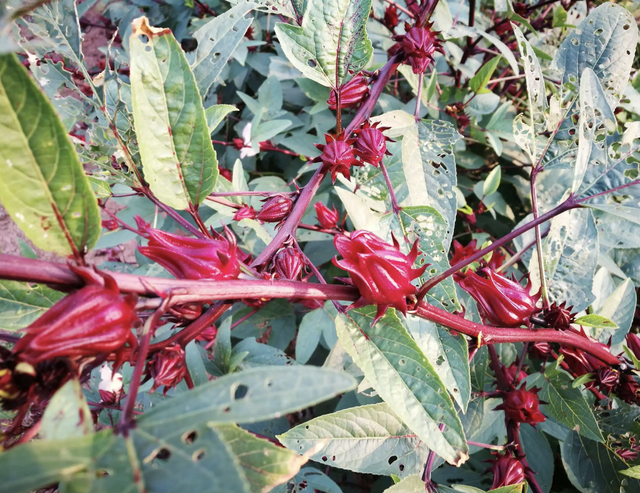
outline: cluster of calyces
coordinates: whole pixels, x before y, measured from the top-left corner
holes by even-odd
[[[361,72],[336,90],[332,88],[328,102],[329,108],[336,110],[338,106],[338,101],[342,109],[359,107],[366,99],[370,95],[369,80]]]
[[[406,34],[402,35],[397,35],[392,38],[398,42],[397,49],[401,49],[405,54],[405,62],[411,65],[414,74],[423,74],[434,61],[434,56],[436,52],[445,53],[441,41],[438,37],[440,33],[432,30],[432,23],[428,23],[423,26],[417,25],[412,26],[406,22],[405,27]]]
[[[507,391],[502,390],[498,392],[502,395],[502,404],[498,405],[494,410],[503,410],[507,420],[519,426],[520,423],[525,423],[534,426],[538,423],[545,421],[545,417],[540,410],[539,406],[541,402],[538,396],[539,389],[534,387],[528,390],[524,382],[519,389],[513,388]]]
[[[358,288],[361,298],[348,308],[356,308],[371,304],[377,305],[377,312],[373,323],[383,316],[390,306],[405,314],[408,308],[407,299],[416,296],[417,288],[412,284],[412,280],[421,276],[427,268],[426,264],[419,268],[413,267],[419,253],[417,239],[408,255],[401,252],[398,242],[393,237],[393,244],[389,244],[369,231],[357,230],[348,237],[338,234],[334,239],[334,244],[338,252],[343,258],[339,261],[336,256],[333,260],[334,265],[348,272],[351,277],[346,281]]]
[[[154,392],[159,386],[164,386],[164,394],[165,396],[169,389],[174,388],[183,380],[189,377],[186,361],[186,355],[184,349],[178,345],[170,345],[155,353],[152,358],[148,361],[145,370],[145,379],[143,382],[153,378],[153,385],[150,392]]]

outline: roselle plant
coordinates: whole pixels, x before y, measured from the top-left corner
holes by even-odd
[[[339,492],[640,492],[640,342],[636,313],[636,287],[640,285],[640,98],[636,59],[638,5],[568,1],[492,2],[429,0],[83,0],[9,0],[0,6],[0,203],[31,243],[20,240],[20,255],[0,253],[0,490],[9,493],[56,489],[60,491]]]

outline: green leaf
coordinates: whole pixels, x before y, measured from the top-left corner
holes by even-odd
[[[471,388],[468,346],[465,337],[461,334],[454,336],[449,329],[421,318],[409,315],[407,319],[407,325],[409,332],[438,374],[450,394],[465,414],[471,394]]]
[[[204,361],[208,359],[207,351],[192,340],[185,348],[186,358],[186,362],[189,374],[195,386],[199,386],[208,383],[208,377],[205,366]]]
[[[558,69],[562,75],[563,90],[569,92],[577,90],[581,76],[586,68],[592,69],[603,84],[610,106],[616,106],[628,82],[638,37],[638,31],[634,17],[624,7],[611,3],[604,3],[591,11],[575,30],[564,39],[553,60],[552,67]]]
[[[302,16],[304,12],[304,0],[228,0],[233,4],[254,4],[253,9],[257,11],[264,12],[273,15],[281,15],[295,19]]]
[[[595,314],[591,314],[583,316],[576,319],[574,323],[590,327],[605,329],[613,329],[618,328],[617,324],[611,320],[603,316]]]
[[[297,362],[304,364],[310,359],[318,344],[325,326],[334,324],[333,320],[327,311],[322,306],[304,315],[298,329],[298,335],[296,341],[296,348],[295,353]]]
[[[375,305],[349,312],[349,316],[340,316],[336,321],[336,328],[341,344],[363,372],[368,381],[378,393],[427,446],[447,461],[455,465],[463,463],[468,457],[468,448],[462,426],[444,385],[433,367],[410,336],[392,309],[372,327],[370,327],[376,311]],[[437,426],[444,422],[444,431],[440,431]]]
[[[405,478],[400,482],[384,490],[384,493],[424,493],[425,489],[425,483],[421,476],[415,474]]]
[[[296,475],[300,469],[307,461],[308,457],[275,445],[267,440],[259,438],[233,424],[216,425],[216,429],[238,460],[248,482],[252,493],[261,493],[270,490],[279,484],[283,484]]]
[[[366,66],[373,53],[372,45],[366,34],[366,25],[371,8],[371,0],[309,0],[301,27],[281,23],[275,24],[275,30],[283,50],[290,62],[308,78],[325,86],[338,88]]]
[[[215,17],[198,29],[193,35],[198,44],[191,67],[196,79],[200,95],[204,98],[222,71],[231,56],[244,37],[247,30],[251,23],[252,19],[243,17],[256,5],[250,1],[235,6],[226,12]]]
[[[14,281],[0,280],[0,312],[2,315],[0,322],[0,327],[9,330],[17,330],[25,327],[29,325],[38,318],[49,308],[64,297],[64,293],[59,292],[42,285],[32,285]]]
[[[554,9],[553,14],[552,27],[555,28],[560,27],[564,27],[567,19],[567,12],[561,5],[557,5]]]
[[[214,133],[219,125],[230,112],[234,112],[239,110],[235,106],[226,104],[218,104],[206,108],[205,113],[207,122],[207,126],[211,135]]]
[[[204,110],[194,76],[189,67],[183,51],[170,30],[150,27],[145,16],[134,21],[130,42],[131,62],[131,81],[134,122],[146,181],[159,200],[176,209],[196,209],[214,188],[218,175],[217,159],[211,141]]]
[[[62,125],[49,101],[32,80],[14,55],[2,55],[0,59],[0,175],[0,200],[14,221],[37,247],[66,256],[76,253],[83,254],[95,245],[100,235],[101,223],[97,202],[73,147]]]
[[[636,293],[634,285],[631,279],[625,279],[606,300],[602,306],[597,310],[597,314],[612,320],[615,326],[612,331],[607,328],[594,334],[601,342],[607,343],[610,337],[612,346],[624,342],[625,338],[631,327],[635,313],[636,301]]]
[[[552,301],[561,302],[566,301],[568,306],[573,306],[573,312],[579,312],[587,308],[595,298],[592,292],[593,279],[597,265],[599,252],[597,229],[591,211],[587,209],[574,209],[555,217],[551,222],[550,230],[542,245],[545,273],[549,288],[549,296]],[[532,284],[530,292],[537,292],[540,286],[537,254],[534,250],[529,266]]]
[[[168,426],[177,427],[185,423],[199,422],[203,420],[218,423],[250,423],[269,419],[301,409],[306,408],[354,388],[355,380],[346,373],[315,367],[298,366],[294,367],[282,367],[256,368],[224,376],[192,390],[179,398],[169,399],[154,407],[139,419],[139,427],[148,430],[153,434],[158,434],[153,430]]]
[[[640,482],[621,474],[623,470],[627,468],[626,464],[616,455],[602,444],[588,439],[582,436],[575,431],[571,431],[560,447],[563,465],[572,484],[582,493],[615,493],[640,491]]]
[[[421,278],[421,282],[425,282],[429,278],[441,273],[450,267],[447,254],[447,240],[450,234],[449,225],[439,212],[432,207],[423,206],[403,207],[399,215],[402,223],[401,237],[407,237],[411,243],[417,239],[420,253],[417,267],[427,264],[429,265]],[[449,277],[430,290],[427,294],[429,301],[451,312],[455,311],[460,309],[453,280]]]
[[[491,171],[485,180],[483,184],[483,196],[488,196],[496,192],[500,184],[501,178],[501,168],[499,164]]]
[[[93,423],[92,416],[86,401],[79,381],[73,378],[60,388],[50,400],[43,415],[39,438],[46,440],[61,440],[84,436],[93,432]]]
[[[483,65],[469,81],[469,87],[472,92],[478,93],[482,91],[485,87],[491,78],[500,61],[501,57],[500,56],[496,56]]]
[[[389,475],[394,474],[402,478],[412,474],[418,474],[423,470],[429,449],[386,403],[375,404],[349,408],[315,418],[291,429],[277,438],[287,448],[301,454],[307,454],[311,451],[310,459],[321,464],[362,473]]]
[[[216,337],[213,349],[213,364],[223,373],[228,373],[230,370],[230,362],[232,353],[231,332],[230,334],[232,317],[227,317],[220,325],[216,334]]]
[[[640,465],[636,466],[634,466],[628,469],[623,470],[619,471],[621,473],[625,475],[636,479],[640,479]]]
[[[592,409],[579,389],[573,387],[571,377],[566,373],[555,368],[556,365],[549,365],[543,375],[531,382],[532,385],[541,386],[542,390],[538,393],[541,400],[549,403],[541,406],[542,411],[547,414],[568,428],[577,430],[584,437],[601,442],[604,440],[595,418]]]
[[[537,430],[530,425],[522,423],[520,436],[522,446],[527,458],[528,463],[532,470],[536,472],[535,478],[544,493],[549,493],[551,489],[554,475],[554,454],[550,446],[546,436],[541,430]]]

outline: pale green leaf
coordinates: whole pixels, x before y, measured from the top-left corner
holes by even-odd
[[[63,440],[83,436],[93,432],[93,419],[82,390],[80,383],[77,379],[72,379],[60,388],[53,396],[47,406],[43,415],[39,438],[46,440]]]
[[[16,223],[37,247],[69,257],[75,252],[83,254],[97,243],[101,229],[100,215],[97,202],[73,147],[62,125],[49,101],[32,80],[14,55],[2,55],[0,59],[0,174],[0,201]]]
[[[483,196],[488,196],[496,192],[500,184],[501,178],[501,168],[499,164],[492,170],[484,181],[483,186]]]
[[[273,15],[280,15],[295,19],[299,17],[300,19],[304,11],[304,0],[255,0],[251,1],[245,0],[230,0],[230,3],[239,5],[246,4],[254,4],[253,9],[257,11],[264,12]]]
[[[219,104],[206,108],[205,113],[207,122],[207,126],[211,135],[214,133],[219,125],[230,112],[239,111],[235,106],[226,104]]]
[[[588,314],[580,317],[576,319],[574,323],[585,326],[603,329],[613,329],[618,328],[617,324],[611,320],[603,316],[595,314]]]
[[[131,62],[131,80],[134,122],[145,178],[154,194],[164,203],[176,209],[196,209],[214,188],[218,175],[218,168],[216,155],[211,142],[204,110],[194,76],[189,67],[183,51],[170,30],[150,27],[145,16],[134,21],[130,42]]]
[[[233,455],[237,458],[247,480],[252,493],[261,493],[270,490],[277,485],[285,483],[294,476],[307,461],[309,457],[299,455],[295,452],[277,446],[267,440],[259,438],[233,424],[215,426],[222,439],[230,449]]]
[[[385,493],[424,493],[425,489],[425,483],[421,476],[415,474],[405,478],[400,482],[383,491]]]
[[[295,353],[297,362],[304,364],[310,359],[318,344],[323,331],[326,325],[333,325],[334,321],[323,307],[322,307],[305,314],[299,326]]]
[[[369,382],[378,393],[427,446],[452,464],[462,464],[468,457],[468,448],[462,426],[445,387],[435,370],[395,314],[395,310],[389,309],[386,315],[371,328],[376,306],[350,311],[348,316],[340,316],[336,321],[336,328],[341,344],[360,368]],[[439,423],[445,423],[444,431],[439,431]]]
[[[632,325],[635,313],[636,301],[636,293],[634,285],[631,279],[628,278],[620,284],[597,311],[598,315],[605,317],[611,320],[616,327],[610,331],[608,327],[594,335],[602,342],[607,343],[611,337],[611,344],[616,345],[623,342]]]
[[[301,27],[280,23],[276,24],[275,30],[283,50],[289,61],[307,77],[325,86],[338,88],[365,67],[372,55],[373,49],[366,32],[366,25],[371,7],[371,0],[309,0]]]
[[[12,281],[0,280],[0,312],[3,316],[0,320],[0,327],[4,329],[13,330],[17,330],[26,327],[42,315],[48,309],[64,297],[63,293],[51,289],[43,285],[31,285],[27,283]]]
[[[621,473],[625,475],[636,479],[640,479],[640,465],[636,466],[634,466],[630,468],[624,470],[618,471]]]
[[[536,55],[528,41],[517,26],[513,24],[512,25],[518,44],[519,51],[524,63],[524,69],[526,80],[530,113],[532,126],[537,129],[538,124],[543,130],[545,126],[545,112],[547,108],[547,103],[544,79],[540,65]]]
[[[301,454],[306,454],[312,451],[311,459],[321,464],[362,473],[404,476],[420,473],[430,450],[385,402],[346,409],[318,417],[297,426],[276,438],[289,449]]]

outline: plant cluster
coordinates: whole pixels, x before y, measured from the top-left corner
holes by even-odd
[[[636,289],[640,284],[640,80],[636,74],[637,5],[577,1],[303,0],[8,0],[0,9],[0,203],[30,241],[19,240],[20,255],[0,254],[0,484],[3,492],[24,493],[47,487],[68,491],[342,492],[640,492],[640,349]]]

